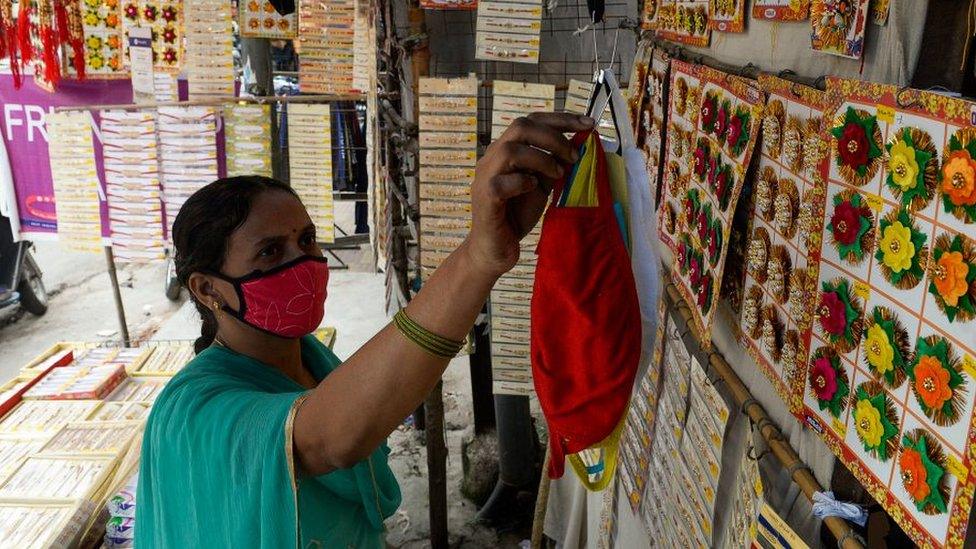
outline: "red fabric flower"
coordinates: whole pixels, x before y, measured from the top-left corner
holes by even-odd
[[[819,400],[828,401],[832,400],[837,390],[837,375],[828,358],[824,357],[820,357],[814,361],[811,373],[811,385]]]
[[[704,242],[707,236],[708,232],[708,224],[709,220],[704,211],[699,213],[697,221],[697,228],[700,241]]]
[[[701,283],[701,265],[697,257],[692,257],[690,261],[690,270],[689,279],[691,286],[696,287]]]
[[[724,199],[728,187],[729,179],[729,172],[726,170],[722,170],[718,175],[714,186],[716,195],[720,200]]]
[[[164,42],[169,43],[174,43],[176,38],[176,34],[175,30],[171,28],[163,29],[163,33],[162,35]]]
[[[157,14],[157,9],[153,6],[146,6],[143,11],[143,17],[148,21],[155,21]]]
[[[168,22],[172,22],[176,20],[177,13],[175,9],[171,7],[167,7],[162,10],[162,18]]]
[[[709,233],[708,249],[710,258],[714,258],[717,253],[718,249],[718,243],[719,239],[718,234],[718,227],[712,227]]]
[[[696,176],[700,178],[704,176],[706,171],[706,152],[704,147],[699,146],[694,153],[694,163],[693,170]]]
[[[713,96],[706,96],[701,108],[702,127],[710,127],[715,122],[718,108],[717,103],[717,98]]]
[[[846,307],[844,303],[840,298],[837,293],[833,292],[826,292],[822,294],[818,314],[822,329],[829,334],[837,336],[844,334],[847,326]]]
[[[729,113],[727,108],[724,106],[719,109],[714,128],[715,135],[722,139],[727,131],[729,123]]]
[[[687,246],[685,242],[681,242],[678,246],[677,251],[677,260],[679,265],[684,265],[687,253]]]
[[[861,220],[862,208],[855,207],[849,200],[845,200],[836,206],[833,214],[831,218],[831,223],[834,239],[839,243],[846,246],[852,245],[857,240],[861,225]]]
[[[868,162],[869,147],[868,138],[863,127],[855,122],[849,122],[844,126],[842,135],[838,142],[838,152],[842,162],[844,164],[854,168],[864,165]]]
[[[685,198],[684,205],[686,217],[689,221],[694,219],[696,212],[696,207],[693,201],[689,198]]]
[[[708,178],[707,178],[709,185],[714,187],[719,170],[718,159],[715,157],[711,157],[708,161]]]
[[[125,15],[128,19],[134,20],[138,18],[138,6],[134,4],[127,4],[124,9]]]
[[[735,145],[738,141],[742,134],[743,128],[743,123],[741,118],[735,115],[730,121],[727,133],[727,139],[730,145]]]
[[[698,288],[697,303],[700,308],[704,309],[711,291],[712,280],[711,276],[705,276]]]

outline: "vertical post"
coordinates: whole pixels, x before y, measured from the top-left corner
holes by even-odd
[[[131,342],[128,330],[122,297],[115,264],[113,250],[111,246],[104,246],[107,267],[112,287],[117,315],[120,328],[120,334],[122,338],[122,342],[125,347],[131,347]]]
[[[486,323],[476,324],[472,332],[474,339],[474,352],[469,356],[475,436],[489,432],[495,428],[495,405],[493,396],[492,377],[491,346],[489,325]]]

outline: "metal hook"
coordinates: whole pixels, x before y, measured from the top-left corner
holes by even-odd
[[[608,65],[607,69],[613,71],[613,65],[617,52],[619,33],[620,27],[618,26],[614,32],[614,36],[612,52]]]
[[[595,24],[591,24],[591,28],[590,28],[592,36],[595,62],[594,80],[600,67],[599,52],[597,41]]]
[[[795,97],[799,98],[801,95],[797,90],[797,86],[801,85],[800,84],[796,82],[791,82],[790,89],[791,94]]]
[[[747,452],[747,458],[753,461],[760,461],[764,457],[770,453],[772,451],[768,448],[762,451],[758,456],[754,454],[755,448],[754,446],[750,446]]]
[[[826,87],[826,75],[821,75],[814,80],[814,87],[819,88],[817,89],[824,90]]]

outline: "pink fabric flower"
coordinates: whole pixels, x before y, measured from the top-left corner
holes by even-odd
[[[698,288],[697,303],[700,309],[704,309],[711,291],[712,280],[711,276],[705,276]]]
[[[692,286],[698,286],[701,281],[701,266],[698,259],[696,257],[692,257],[690,261],[690,269],[689,280]]]
[[[713,226],[709,232],[708,250],[710,259],[716,256],[718,249],[718,228]]]
[[[714,128],[715,128],[715,134],[721,141],[724,137],[729,125],[729,114],[728,110],[724,105],[719,109]]]
[[[700,178],[704,176],[706,172],[706,152],[704,147],[697,147],[694,153],[694,163],[693,170],[696,176]]]
[[[704,211],[698,214],[697,225],[697,229],[699,238],[701,242],[704,242],[707,236],[708,232],[708,218]]]
[[[837,390],[837,374],[830,361],[827,357],[820,357],[814,361],[811,373],[811,385],[818,399],[825,401],[832,400]]]
[[[743,128],[743,123],[741,118],[735,115],[730,121],[727,133],[727,139],[730,146],[734,146],[738,141],[742,134]]]
[[[715,157],[711,157],[708,161],[708,184],[714,187],[716,182],[716,179],[720,172],[718,163],[718,159]]]

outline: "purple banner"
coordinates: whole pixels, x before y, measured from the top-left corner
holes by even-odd
[[[9,157],[22,233],[55,233],[57,228],[52,178],[49,159],[47,135],[44,123],[46,113],[54,111],[54,107],[115,104],[127,104],[132,102],[131,86],[128,80],[106,80],[62,81],[53,93],[36,86],[30,78],[26,78],[21,89],[15,89],[10,74],[0,74],[0,129]],[[101,146],[96,132],[95,160],[104,197],[104,170]],[[101,203],[103,236],[109,236],[107,206],[103,199]],[[94,122],[99,123],[98,112],[93,112]]]

